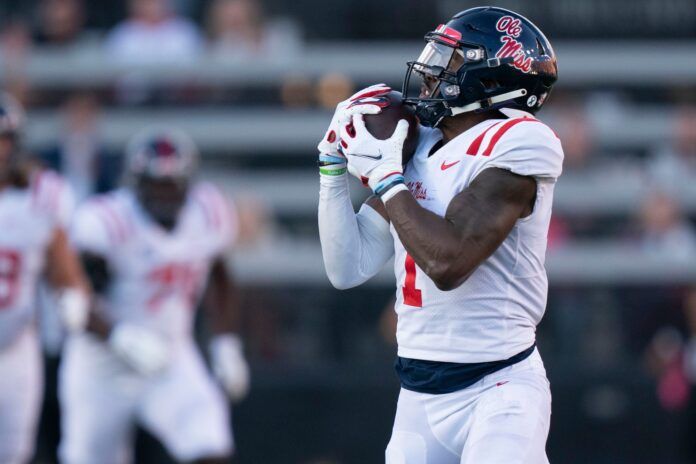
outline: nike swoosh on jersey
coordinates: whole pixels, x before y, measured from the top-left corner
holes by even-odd
[[[459,163],[462,160],[460,160],[447,164],[446,161],[443,161],[441,165],[441,170],[443,171]]]
[[[374,160],[380,160],[382,159],[382,155],[381,153],[378,155],[358,154],[352,154],[348,156],[353,156],[371,159]]]

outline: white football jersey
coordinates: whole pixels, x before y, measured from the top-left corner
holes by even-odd
[[[519,220],[497,250],[475,270],[461,286],[450,291],[440,291],[407,253],[392,226],[391,230],[395,241],[395,271],[397,283],[398,353],[400,357],[446,362],[471,363],[506,359],[531,346],[535,339],[535,330],[545,311],[547,292],[547,277],[544,264],[548,229],[551,213],[554,185],[562,170],[563,153],[560,142],[551,129],[526,112],[512,110],[504,110],[509,119],[486,120],[464,132],[428,156],[432,148],[442,138],[439,130],[422,128],[417,151],[405,170],[405,181],[411,192],[421,206],[443,217],[452,198],[469,186],[479,173],[488,168],[502,168],[521,175],[534,177],[537,181],[537,196],[532,214]]]
[[[104,303],[108,318],[114,323],[127,322],[145,326],[159,333],[173,343],[190,339],[194,312],[204,288],[212,262],[230,246],[236,235],[237,225],[236,217],[230,204],[217,188],[208,183],[199,183],[191,188],[174,230],[170,232],[164,230],[145,213],[132,190],[123,189],[91,199],[78,209],[73,226],[72,237],[77,249],[103,256],[108,262],[111,281]]]
[[[69,188],[59,175],[50,171],[41,171],[34,174],[27,188],[21,189],[10,187],[0,190],[0,348],[9,345],[35,317],[37,283],[44,269],[47,248],[57,228],[66,228],[74,206],[74,200]]]

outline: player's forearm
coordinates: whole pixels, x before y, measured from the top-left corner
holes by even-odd
[[[46,252],[46,277],[48,282],[54,290],[69,289],[79,289],[82,291],[87,291],[88,285],[83,271],[76,254],[69,245],[66,232],[62,229],[56,229]]]
[[[239,333],[241,322],[241,311],[239,293],[230,271],[222,258],[218,258],[213,265],[210,274],[209,283],[204,300],[204,305],[210,328],[213,335],[235,333]]]
[[[46,261],[46,277],[54,292],[57,309],[62,322],[69,331],[76,331],[89,330],[104,336],[108,335],[109,328],[93,311],[93,298],[90,286],[77,255],[69,245],[67,235],[63,229],[57,229],[47,250]]]
[[[420,206],[410,193],[404,191],[397,194],[386,203],[386,208],[392,223],[408,253],[423,271],[442,290],[450,290],[461,285],[476,268],[485,257],[485,248],[482,244],[482,236],[487,228],[474,226],[476,215],[473,210],[470,216],[455,223],[446,217],[442,217]]]

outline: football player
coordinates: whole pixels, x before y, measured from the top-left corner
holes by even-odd
[[[71,235],[99,301],[106,327],[99,330],[75,334],[67,341],[60,373],[59,394],[63,410],[63,438],[60,448],[61,460],[68,464],[119,464],[131,461],[134,424],[139,423],[160,439],[174,458],[182,462],[227,462],[234,451],[227,405],[221,390],[206,369],[193,337],[194,312],[201,299],[213,333],[210,346],[211,363],[218,380],[233,400],[240,400],[247,392],[250,377],[237,331],[237,313],[234,289],[223,256],[235,237],[237,227],[235,213],[221,192],[211,184],[193,181],[198,155],[192,141],[181,132],[153,128],[134,138],[127,149],[128,185],[117,191],[88,200],[77,212]]]
[[[380,95],[390,90],[380,85],[339,106],[325,138],[319,143],[321,176],[319,222],[322,249],[328,277],[337,289],[357,286],[376,274],[393,255],[397,287],[396,298],[398,353],[396,368],[402,387],[386,459],[387,463],[507,463],[546,463],[545,442],[549,428],[551,399],[546,373],[535,343],[535,329],[546,309],[547,285],[544,258],[555,182],[561,173],[563,154],[560,142],[552,130],[533,116],[546,100],[557,77],[556,57],[548,40],[532,22],[515,12],[493,7],[480,7],[463,11],[425,36],[426,45],[418,60],[409,63],[403,90],[405,103],[413,105],[421,124],[417,149],[411,160],[402,159],[402,147],[409,123],[401,120],[390,140],[377,140],[366,129],[362,113],[376,113]],[[348,194],[346,171],[367,181],[374,194],[355,215]],[[411,94],[413,79],[421,79],[419,93]]]
[[[0,95],[0,379],[0,463],[18,464],[27,463],[32,454],[43,386],[43,373],[39,338],[35,324],[36,291],[39,281],[44,278],[58,297],[58,308],[73,328],[80,329],[85,325],[88,308],[87,294],[78,259],[69,246],[66,229],[73,207],[73,198],[65,182],[56,173],[29,168],[27,159],[19,151],[24,112],[19,103],[9,95]]]

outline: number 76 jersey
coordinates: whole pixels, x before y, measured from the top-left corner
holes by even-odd
[[[141,325],[161,334],[171,342],[175,343],[187,340],[191,335],[195,309],[206,284],[211,265],[231,244],[237,232],[237,222],[231,206],[217,188],[207,182],[192,186],[173,232],[167,232],[149,218],[130,189],[124,189],[91,199],[78,209],[72,231],[73,242],[80,251],[93,253],[107,260],[110,279],[104,302],[107,315],[113,323],[125,322]]]
[[[513,110],[502,110],[511,118],[486,120],[471,128],[432,153],[433,148],[441,138],[439,130],[422,128],[416,153],[405,169],[405,181],[411,192],[421,206],[443,217],[451,200],[464,189],[485,169],[500,168],[520,175],[533,177],[538,184],[533,213],[519,220],[497,250],[479,266],[461,286],[450,291],[440,291],[408,254],[392,226],[391,231],[395,241],[395,272],[397,283],[396,301],[398,353],[400,357],[445,362],[470,363],[507,359],[534,344],[536,327],[545,312],[548,283],[544,263],[555,181],[561,175],[563,154],[560,142],[551,129],[527,113]]]

